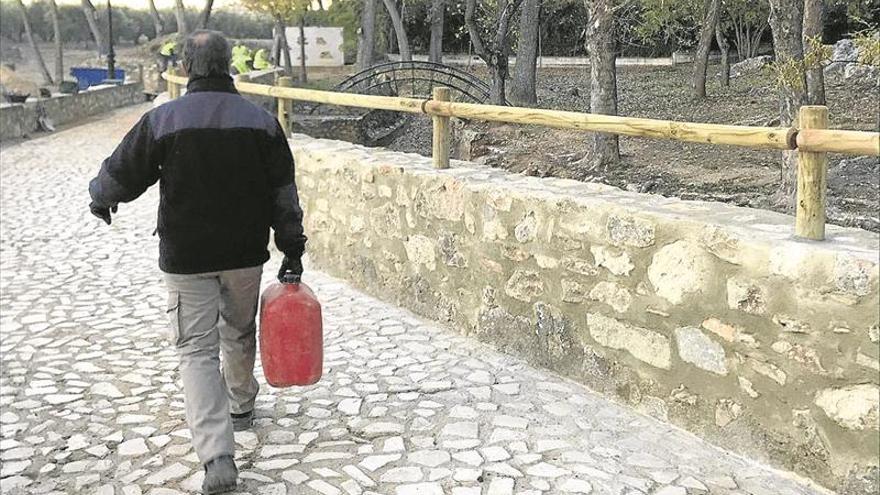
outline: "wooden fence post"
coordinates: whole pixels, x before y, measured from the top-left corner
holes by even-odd
[[[289,136],[292,129],[292,101],[284,98],[277,98],[278,110],[278,120],[285,133],[285,136]],[[293,87],[293,78],[286,76],[282,76],[277,79],[277,85],[284,87]]]
[[[449,157],[450,153],[450,118],[441,116],[432,116],[433,126],[432,155],[434,168],[439,169],[447,169],[450,165]],[[434,87],[432,93],[433,100],[438,101],[449,101],[450,91],[449,87]]]
[[[796,217],[795,234],[799,237],[814,240],[824,240],[825,236],[826,208],[827,152],[810,152],[798,150]],[[802,106],[799,111],[799,129],[826,129],[828,125],[828,108],[824,106]]]
[[[167,80],[166,82],[168,94],[170,99],[175,99],[179,96],[178,85],[170,80]],[[176,68],[172,67],[168,67],[167,72],[169,75],[176,76],[177,72]]]

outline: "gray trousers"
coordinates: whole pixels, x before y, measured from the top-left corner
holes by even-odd
[[[253,374],[256,348],[256,321],[262,266],[208,273],[182,275],[165,273],[165,278],[169,293],[168,310],[174,341],[180,357],[180,373],[184,388],[186,417],[192,436],[193,445],[201,462],[205,463],[220,456],[234,454],[234,439],[230,413],[243,413],[253,410],[259,386]],[[222,372],[220,356],[222,352]]]

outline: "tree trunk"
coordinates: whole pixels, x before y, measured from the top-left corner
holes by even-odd
[[[276,62],[280,67],[281,63],[280,57],[283,57],[284,61],[284,69],[285,75],[292,75],[293,71],[289,45],[287,40],[285,27],[283,21],[279,18],[275,20],[276,28],[279,34],[280,46],[280,52],[279,60]]]
[[[508,70],[509,48],[508,37],[510,29],[510,21],[520,4],[520,0],[506,0],[498,4],[499,11],[496,26],[495,38],[491,51],[486,46],[480,35],[480,30],[475,20],[476,0],[466,0],[465,21],[475,53],[486,63],[492,78],[490,90],[490,99],[493,104],[502,105],[506,103],[506,80],[509,74]]]
[[[435,63],[442,63],[443,45],[442,47],[443,39],[445,8],[444,0],[432,0],[431,8],[429,17],[430,25],[430,37],[429,60]]]
[[[692,86],[696,98],[706,98],[706,79],[709,53],[711,46],[713,36],[714,37],[719,16],[720,4],[720,0],[705,0],[705,16],[701,30],[697,52],[694,62],[694,69]]]
[[[361,24],[359,32],[357,62],[359,70],[363,70],[373,65],[375,45],[376,7],[376,0],[364,0],[363,9],[361,17]]]
[[[207,29],[212,11],[214,0],[206,0],[202,12],[201,12],[198,25],[200,29]]]
[[[185,15],[185,7],[182,0],[175,0],[175,12],[177,24],[177,34],[184,35],[188,34],[188,29],[186,20]]]
[[[805,0],[804,7],[803,31],[804,47],[805,52],[810,46],[810,41],[814,38],[818,38],[820,43],[822,38],[823,30],[823,13],[824,8],[822,0]],[[826,105],[824,77],[823,67],[818,62],[815,66],[807,68],[806,77],[808,102],[812,105]]]
[[[50,14],[53,27],[53,32],[55,51],[55,78],[54,76],[55,83],[60,85],[64,78],[63,49],[63,43],[59,20],[58,6],[55,0],[50,0]]]
[[[719,21],[719,23],[716,27],[716,38],[721,54],[721,61],[720,82],[723,87],[729,87],[730,79],[730,71],[729,54],[730,46],[722,30]]]
[[[152,21],[154,25],[155,35],[157,38],[163,34],[164,30],[164,25],[162,21],[161,17],[156,7],[154,0],[149,0],[149,4],[150,14]]]
[[[803,41],[802,37],[803,15],[803,0],[770,0],[770,22],[773,38],[776,63],[789,63],[793,60],[800,68],[803,61]],[[799,108],[806,103],[806,78],[802,69],[792,80],[779,88],[780,96],[780,126],[796,125]],[[797,152],[783,152],[783,158],[780,189],[776,200],[793,211],[796,188]]]
[[[520,21],[516,63],[513,73],[511,98],[514,102],[522,105],[531,106],[537,104],[536,85],[536,76],[538,52],[541,0],[524,0],[520,14]]]
[[[323,0],[317,0],[319,10],[322,11],[326,10],[325,9],[323,2]]]
[[[391,23],[394,28],[394,33],[397,38],[397,46],[400,53],[400,60],[408,61],[412,60],[412,54],[409,50],[409,40],[406,36],[406,30],[403,25],[403,20],[400,16],[400,11],[397,10],[397,4],[394,3],[394,0],[381,0],[385,4],[385,8],[388,12],[388,15],[391,19]]]
[[[299,79],[301,83],[307,83],[306,54],[305,46],[306,42],[304,30],[305,24],[305,15],[304,13],[300,15],[298,26],[299,30],[300,65],[299,68],[300,70]]]
[[[412,59],[408,40],[404,25],[396,4],[395,4],[394,0],[383,0],[384,5],[389,14],[395,32],[399,50],[400,57],[402,61],[411,61]]]
[[[587,47],[589,52],[591,89],[590,98],[590,112],[596,114],[617,115],[616,52],[616,41],[615,37],[612,0],[591,0],[588,8]],[[600,133],[591,134],[592,145],[590,153],[587,158],[592,167],[604,166],[620,159],[618,135]]]
[[[103,56],[105,52],[104,47],[103,37],[97,22],[97,12],[90,0],[81,0],[81,4],[85,17],[93,38],[96,44],[96,50],[99,57]]]
[[[27,10],[22,0],[18,0],[17,4],[19,8],[26,36],[35,54],[35,58],[43,76],[45,84],[52,85],[53,81],[48,69],[36,43],[27,14]]]

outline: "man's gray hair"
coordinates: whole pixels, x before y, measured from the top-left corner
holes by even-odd
[[[229,71],[231,55],[229,44],[223,34],[217,31],[207,30],[196,30],[186,38],[183,50],[183,66],[189,78],[194,78],[229,75]]]

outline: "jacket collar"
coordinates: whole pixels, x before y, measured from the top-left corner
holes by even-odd
[[[239,94],[235,88],[233,80],[230,76],[212,76],[206,77],[191,78],[187,84],[187,93],[208,92],[221,92]]]

